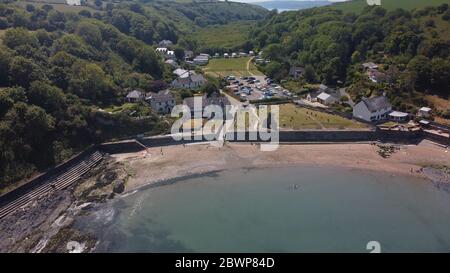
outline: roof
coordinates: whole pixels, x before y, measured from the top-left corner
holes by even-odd
[[[209,60],[208,56],[203,55],[199,55],[195,57],[194,60]]]
[[[150,93],[147,99],[153,100],[156,102],[164,102],[174,100],[174,98],[170,90],[166,89],[167,90],[163,90],[157,93]]]
[[[419,109],[419,111],[424,112],[430,112],[433,110],[431,108],[427,107],[423,107]]]
[[[327,86],[328,85],[322,84],[319,86],[319,90],[324,91],[330,88]]]
[[[167,64],[169,64],[173,66],[178,66],[178,64],[175,60],[171,59],[169,59],[164,62]]]
[[[201,98],[202,106],[203,108],[209,105],[217,105],[222,106],[229,105],[231,104],[227,97],[218,96],[213,94],[210,98],[205,95],[202,96],[188,97],[183,100],[183,104],[186,105],[192,110],[194,109],[194,102],[195,98]]]
[[[399,118],[403,118],[408,117],[409,114],[407,113],[396,111],[394,111],[390,113],[389,116]]]
[[[320,93],[317,97],[317,99],[324,100],[326,100],[332,97],[332,96],[324,92]]]
[[[187,73],[188,71],[184,69],[180,68],[178,68],[174,70],[173,73],[174,74],[180,77],[181,76]]]
[[[174,43],[170,40],[163,40],[159,42],[159,45],[171,45]]]
[[[365,104],[369,111],[373,112],[392,107],[388,99],[384,96],[377,96],[379,97],[367,98],[362,98],[362,102]]]
[[[378,65],[372,62],[366,62],[368,63],[363,63],[362,66],[366,68],[374,69],[378,68]]]
[[[127,98],[135,98],[137,99],[142,97],[143,95],[143,93],[137,90],[133,90],[133,91],[128,93],[126,97]]]
[[[187,72],[183,74],[173,81],[173,82],[177,81],[181,84],[188,84],[192,82],[197,82],[206,81],[206,79],[200,74],[196,74],[192,71],[185,71]]]
[[[196,81],[205,81],[205,77],[204,79],[203,75],[199,74],[191,74],[191,80],[195,82]]]

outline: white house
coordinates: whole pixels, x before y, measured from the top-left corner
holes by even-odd
[[[152,109],[156,112],[160,114],[166,114],[170,113],[175,105],[175,100],[170,90],[163,90],[157,93],[148,93],[147,96],[146,100],[150,103]]]
[[[329,105],[334,103],[338,100],[334,96],[325,92],[321,92],[317,97],[317,101],[322,104],[327,105]]]
[[[172,80],[171,86],[174,88],[196,89],[200,87],[206,83],[206,79],[200,74],[196,74],[190,71],[186,74],[183,74],[183,77],[179,77],[173,81]]]
[[[368,98],[363,98],[359,103],[354,106],[353,111],[353,117],[361,119],[370,122],[374,122],[382,120],[387,119],[388,115],[392,110],[392,106],[389,101],[385,96],[378,96],[380,97]]]
[[[167,59],[174,59],[174,60],[176,59],[175,52],[171,50],[167,50],[164,56],[166,60]]]
[[[423,107],[419,109],[418,114],[419,117],[428,118],[430,117],[432,113],[432,109],[428,107]]]
[[[161,54],[164,55],[165,55],[168,50],[167,48],[163,47],[158,47],[157,49],[156,47],[156,52]]]

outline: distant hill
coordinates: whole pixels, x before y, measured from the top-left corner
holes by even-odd
[[[278,1],[272,1],[256,2],[252,2],[252,4],[258,5],[270,10],[276,9],[280,11],[287,10],[298,10],[316,7],[324,6],[332,4],[332,2],[328,1],[296,1],[290,0],[292,1],[285,1],[282,0]]]
[[[422,8],[426,6],[436,6],[445,3],[450,4],[450,0],[381,0],[381,6],[388,10],[392,10],[398,8],[406,9],[407,10],[411,10],[415,8]],[[333,3],[333,7],[349,12],[354,12],[358,13],[364,9],[367,5],[367,0],[352,0],[352,1],[337,3]]]

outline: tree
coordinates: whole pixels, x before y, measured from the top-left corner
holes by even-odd
[[[184,49],[183,49],[179,47],[178,47],[174,49],[174,53],[178,61],[179,60],[184,60]]]
[[[89,44],[97,48],[100,48],[102,44],[102,35],[100,31],[99,27],[91,23],[82,21],[84,22],[79,23],[77,27],[76,33],[81,37]]]
[[[83,17],[90,18],[92,17],[91,13],[87,10],[81,10],[78,14]]]
[[[73,65],[73,77],[69,83],[69,91],[74,93],[82,98],[89,99],[93,101],[99,100],[111,97],[113,90],[111,79],[106,74],[99,66],[93,63],[78,62]]]
[[[282,69],[282,65],[279,63],[275,61],[271,61],[265,68],[265,73],[271,78],[278,80],[282,77],[281,73]]]
[[[305,68],[305,80],[310,83],[316,82],[316,76],[317,78],[314,68],[313,69],[312,65],[307,65]]]
[[[280,60],[283,55],[283,46],[279,44],[269,44],[264,50],[264,56],[269,59],[272,60]]]
[[[145,73],[147,73],[157,78],[161,78],[162,74],[161,66],[158,61],[158,58],[155,52],[152,48],[145,46],[140,48],[137,52],[136,57],[133,62],[133,67],[139,71]]]
[[[25,45],[29,45],[33,47],[37,47],[38,45],[38,41],[35,35],[31,34],[30,32],[23,28],[11,28],[13,29],[8,29],[5,33],[3,39],[3,43],[8,47],[12,49],[16,48],[16,47]]]
[[[35,6],[31,4],[27,4],[26,6],[26,10],[31,13],[32,12],[36,11],[35,10]]]
[[[0,18],[0,30],[2,30],[8,28],[8,23],[6,19],[2,18]]]
[[[27,95],[29,102],[44,109],[49,113],[59,112],[62,114],[65,110],[66,106],[65,97],[64,93],[58,88],[51,85],[46,82],[40,81],[35,81],[31,83],[31,84],[28,90]]]
[[[219,93],[219,91],[218,87],[214,84],[212,82],[208,81],[201,89],[202,92],[206,94],[207,94],[208,97],[212,95],[212,94]]]
[[[19,56],[13,58],[10,64],[10,68],[9,73],[11,81],[14,83],[27,88],[32,81],[45,78],[42,72],[38,66],[33,62],[29,59]]]
[[[429,86],[431,77],[432,68],[430,59],[422,55],[419,55],[415,57],[408,63],[408,68],[413,74],[414,79],[416,86],[417,87],[423,89],[421,88],[426,88]]]
[[[447,93],[443,95],[448,97],[450,94],[450,62],[447,60],[440,58],[435,58],[432,60],[431,69],[431,83],[437,90],[442,91]]]
[[[7,85],[9,76],[9,68],[11,59],[10,56],[9,52],[5,49],[3,49],[0,45],[0,86],[3,86]]]
[[[48,14],[48,20],[49,24],[59,29],[63,29],[65,28],[65,24],[67,20],[67,19],[64,13],[55,10],[51,10]]]
[[[15,27],[28,27],[30,24],[30,20],[29,15],[21,11],[16,11],[10,16],[9,21],[13,22],[12,23],[12,26]]]

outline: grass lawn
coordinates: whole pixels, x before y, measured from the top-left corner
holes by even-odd
[[[231,23],[224,25],[220,25],[210,26],[200,29],[193,33],[193,38],[197,41],[200,46],[207,47],[214,47],[233,48],[242,44],[246,42],[249,32],[250,28],[255,22],[249,22],[241,21],[237,23]]]
[[[111,113],[116,113],[121,112],[128,109],[132,109],[136,104],[132,103],[126,103],[120,106],[113,105],[109,107],[102,109],[104,110]]]
[[[284,104],[280,106],[280,128],[297,130],[308,129],[362,129],[366,127],[364,124],[354,121],[338,116],[316,111],[311,110],[304,108],[297,107],[292,104]]]
[[[282,83],[281,85],[288,90],[296,94],[302,94],[307,93],[307,90],[306,85],[302,84],[300,81],[292,80],[287,80],[287,81]]]
[[[437,6],[444,3],[450,4],[450,0],[381,0],[381,7],[382,7],[388,10],[393,10],[397,8],[401,8],[409,10],[416,8],[422,8],[428,6]],[[353,1],[335,4],[334,7],[338,9],[342,10],[346,12],[353,12],[358,13],[362,11],[368,5],[366,0],[353,0]]]
[[[206,67],[203,69],[206,74],[217,77],[224,77],[229,75],[242,76],[263,75],[263,73],[257,70],[256,66],[250,61],[249,66],[247,70],[247,65],[251,57],[243,57],[241,58],[231,58],[227,59],[223,58],[215,59],[211,59]]]

